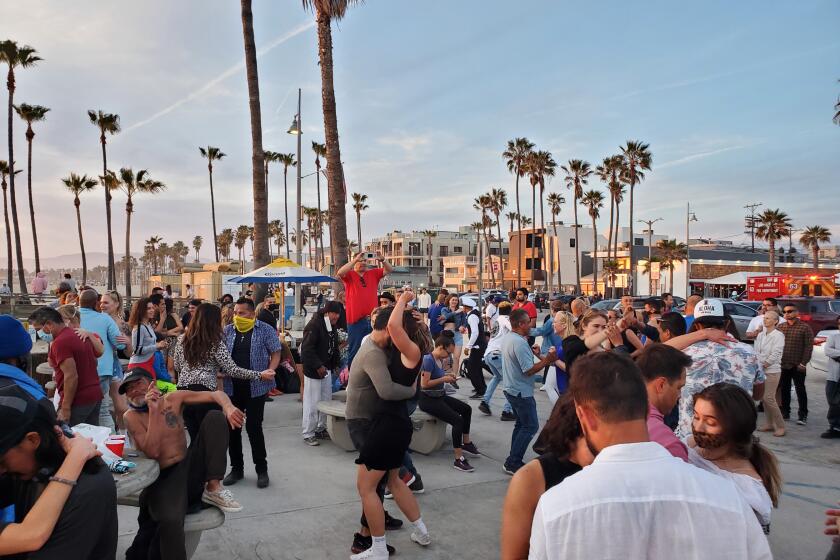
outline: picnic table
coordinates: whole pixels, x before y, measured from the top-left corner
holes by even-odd
[[[132,495],[137,494],[142,490],[149,486],[158,478],[160,470],[157,461],[148,458],[142,455],[135,457],[125,457],[126,460],[134,463],[138,466],[126,473],[122,474],[113,474],[114,479],[116,484],[117,498],[125,498]]]

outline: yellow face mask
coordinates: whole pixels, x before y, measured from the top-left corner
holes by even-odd
[[[233,323],[236,330],[241,333],[246,333],[253,329],[255,325],[256,319],[251,317],[251,319],[238,316],[233,317]]]

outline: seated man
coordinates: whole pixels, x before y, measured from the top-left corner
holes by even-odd
[[[125,424],[136,448],[160,464],[159,478],[140,494],[139,531],[126,554],[127,560],[148,558],[149,547],[159,546],[161,559],[185,559],[184,520],[190,506],[198,506],[202,501],[228,512],[236,512],[242,509],[228,490],[222,488],[220,482],[225,473],[229,432],[224,419],[235,429],[242,428],[245,414],[233,406],[229,398],[221,391],[196,392],[180,390],[162,395],[145,369],[131,368],[119,388],[120,394],[126,394],[130,408],[124,415]],[[207,413],[200,426],[197,436],[188,449],[182,412],[185,405],[216,403],[223,411],[212,410]]]

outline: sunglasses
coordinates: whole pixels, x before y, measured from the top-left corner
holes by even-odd
[[[787,309],[783,311],[783,314],[789,314],[796,313],[799,311],[795,309]]]

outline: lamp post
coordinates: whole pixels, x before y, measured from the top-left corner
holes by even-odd
[[[302,134],[301,111],[301,90],[299,87],[298,98],[298,109],[291,126],[287,132],[297,137],[297,183],[296,188],[297,192],[295,249],[297,254],[297,263],[302,266],[302,240],[301,236],[302,220],[301,203],[302,191],[301,182],[302,178],[301,171],[302,166],[301,159],[301,141]],[[302,304],[301,299],[301,291],[300,282],[295,282],[295,315],[299,315],[300,309]]]
[[[690,235],[689,230],[690,222],[694,221],[694,222],[698,221],[696,216],[690,209],[690,202],[687,202],[686,227],[686,262],[685,273],[686,301],[690,294]]]
[[[648,226],[648,266],[649,286],[648,295],[653,295],[653,281],[652,274],[653,270],[652,261],[652,237],[653,233],[652,226],[655,222],[662,221],[662,218],[658,218],[653,220],[637,220],[640,222]],[[630,249],[632,255],[632,243]]]

